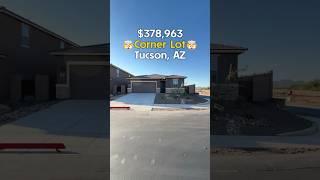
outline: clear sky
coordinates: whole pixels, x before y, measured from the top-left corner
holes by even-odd
[[[277,0],[213,0],[213,31],[212,42],[249,47],[249,51],[240,56],[239,62],[241,67],[248,66],[248,70],[242,73],[262,72],[274,69],[274,76],[275,80],[282,80],[286,79],[297,80],[303,80],[320,79],[320,58],[319,54],[320,50],[320,34],[320,0],[310,0],[306,1],[298,0],[285,0],[281,1]]]
[[[91,1],[87,0],[0,0],[0,6],[4,6],[10,10],[38,24],[43,26],[56,33],[68,39],[81,45],[86,45],[104,43],[108,42],[109,22],[109,0],[95,0]]]
[[[198,86],[209,86],[210,80],[210,57],[209,53],[210,39],[210,7],[209,0],[193,1],[195,0],[164,0],[160,1],[152,0],[111,0],[111,63],[136,75],[154,74],[177,75],[182,75],[187,76],[186,84],[195,84]],[[198,45],[197,49],[191,52],[187,49],[186,60],[172,60],[167,61],[163,60],[136,60],[134,56],[134,50],[127,50],[123,49],[123,43],[126,39],[134,41],[138,39],[136,32],[139,28],[152,29],[183,29],[185,35],[183,40],[196,40]],[[167,49],[159,52],[167,51],[171,52]]]

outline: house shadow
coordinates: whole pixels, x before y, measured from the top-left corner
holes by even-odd
[[[26,128],[31,128],[31,134],[33,130],[43,132],[50,135],[65,136],[81,137],[98,138],[106,139],[110,137],[109,110],[109,102],[102,100],[67,100],[54,105],[47,109],[37,112],[33,113],[10,124],[12,126],[17,126],[16,132],[11,132],[14,133],[19,134],[19,127]],[[6,128],[5,126],[0,128]],[[27,135],[29,134],[23,132]]]
[[[320,118],[320,107],[316,108],[308,107],[292,106],[286,106],[285,109],[297,115],[303,116],[307,116],[311,117]]]

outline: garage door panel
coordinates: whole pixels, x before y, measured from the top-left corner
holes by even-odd
[[[107,99],[107,70],[108,70],[106,66],[92,65],[74,65],[70,66],[70,89],[71,87],[70,93],[72,98],[75,99]]]
[[[135,93],[156,93],[156,82],[132,82],[132,92]]]

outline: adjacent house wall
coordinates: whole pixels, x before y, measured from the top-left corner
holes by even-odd
[[[273,85],[273,73],[271,70],[270,72],[261,74],[256,74],[248,76],[240,77],[239,80],[240,88],[239,92],[241,96],[247,99],[247,100],[255,102],[268,101],[272,99]]]
[[[211,64],[212,72],[213,83],[222,84],[220,83],[225,83],[227,82],[227,78],[230,71],[230,67],[232,67],[232,70],[236,72],[237,72],[238,68],[238,54],[211,54],[213,61]]]
[[[61,40],[40,30],[29,25],[30,43],[30,47],[26,48],[21,46],[21,32],[22,22],[4,13],[0,13],[0,26],[1,24],[0,33],[0,49],[6,56],[5,60],[0,60],[0,101],[7,101],[10,96],[10,80],[15,74],[19,74],[23,80],[27,79],[28,80],[34,79],[37,74],[48,75],[50,80],[50,92],[51,98],[55,96],[54,88],[56,79],[56,73],[57,65],[59,58],[50,55],[49,52],[60,48]],[[70,43],[64,42],[66,48],[72,46]]]

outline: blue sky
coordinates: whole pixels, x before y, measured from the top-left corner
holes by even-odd
[[[240,56],[239,63],[240,67],[248,66],[248,69],[241,73],[248,74],[258,72],[264,72],[270,70],[274,70],[274,80],[280,80],[288,79],[295,80],[305,80],[320,79],[320,60],[319,56],[320,48],[320,34],[319,36],[320,28],[320,0],[310,0],[306,1],[296,0],[285,1],[273,0],[214,0],[212,21],[213,25],[213,31],[212,42],[248,47],[249,51]]]
[[[54,32],[68,39],[81,45],[87,45],[105,43],[109,41],[109,37],[108,36],[110,27],[109,24],[109,0],[95,0],[93,1],[83,0],[16,0],[0,0],[0,6],[4,6],[10,10],[40,25],[45,27]]]
[[[209,0],[196,1],[190,0],[164,0],[160,1],[140,0],[111,0],[111,49],[111,63],[136,75],[153,74],[164,74],[169,75],[174,74],[187,76],[186,84],[195,84],[198,86],[209,86],[210,78],[210,57],[209,53],[210,39],[210,11]],[[182,61],[172,60],[167,61],[163,60],[136,60],[134,57],[134,50],[127,50],[123,49],[123,41],[128,40],[134,41],[138,39],[137,32],[138,28],[151,29],[184,29],[184,36],[183,41],[196,40],[198,45],[197,49],[191,52],[187,50],[186,59]],[[157,52],[162,52],[165,50],[157,50]],[[167,49],[166,52],[173,52]]]

